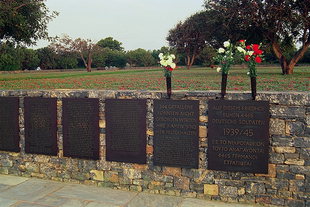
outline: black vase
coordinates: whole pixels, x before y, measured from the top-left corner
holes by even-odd
[[[222,74],[221,90],[221,99],[224,99],[225,93],[226,95],[227,80],[227,74]]]
[[[171,77],[166,77],[166,80],[167,94],[169,100],[171,97],[172,92],[171,87]]]
[[[252,100],[255,100],[257,94],[256,93],[256,77],[251,77],[251,86]]]

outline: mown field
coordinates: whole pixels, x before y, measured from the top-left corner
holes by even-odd
[[[124,90],[165,90],[165,80],[161,69],[138,69],[140,70],[126,69],[128,70],[104,71],[94,71],[89,73],[81,71],[49,72],[44,71],[21,73],[0,73],[0,89],[101,89]],[[310,66],[301,66],[295,68],[294,75],[282,76],[280,68],[273,67],[258,67],[257,88],[258,91],[310,91]],[[194,68],[190,70],[183,68],[178,68],[173,73],[172,84],[173,90],[220,90],[221,78],[221,74],[217,73],[215,69],[207,68]],[[227,90],[234,91],[250,91],[250,78],[246,75],[247,69],[239,67],[231,69],[228,79],[228,86]]]

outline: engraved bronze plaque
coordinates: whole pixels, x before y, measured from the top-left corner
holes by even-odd
[[[57,99],[53,98],[27,97],[24,98],[25,122],[25,153],[39,154],[50,155],[56,156],[58,152],[57,141]]]
[[[19,143],[20,138],[19,137],[19,98],[15,97],[0,97],[0,150],[6,151],[17,152],[21,151],[20,150]]]
[[[212,170],[231,171],[235,171],[249,173],[268,173],[269,147],[269,102],[265,101],[241,101],[219,100],[210,100],[208,103],[208,153],[207,157],[208,163],[208,169]]]
[[[67,157],[98,160],[99,158],[99,99],[91,98],[66,98],[62,100],[63,104],[63,113],[62,117],[63,123],[63,138],[64,156]]]
[[[199,148],[199,101],[189,100],[182,100],[178,101],[174,100],[154,100],[154,165],[159,165],[188,168],[198,168]]]
[[[146,163],[146,100],[120,99],[107,99],[105,105],[106,127],[106,160],[109,161],[124,162],[144,164]]]

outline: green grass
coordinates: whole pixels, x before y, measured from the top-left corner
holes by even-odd
[[[0,89],[100,89],[123,90],[165,90],[165,80],[161,69],[157,69],[131,70],[103,71],[94,71],[90,73],[79,71],[51,72],[42,71],[33,73],[12,73],[0,74]],[[302,67],[296,67],[294,71],[294,75],[282,76],[280,68],[272,67],[258,67],[257,88],[258,91],[309,91],[310,73],[310,66],[304,66]],[[173,90],[219,90],[221,82],[221,75],[211,68],[194,68],[190,70],[179,68],[173,72],[173,76],[172,80]],[[247,69],[238,67],[232,69],[228,77],[228,81],[227,90],[234,91],[246,91],[250,90],[250,78],[246,75]]]

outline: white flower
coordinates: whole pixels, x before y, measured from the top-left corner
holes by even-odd
[[[225,48],[229,47],[230,46],[230,42],[229,41],[225,41],[223,44]]]
[[[238,51],[244,54],[247,52],[241,47],[239,45],[237,48]]]
[[[161,53],[157,56],[161,59],[163,58],[163,53]]]
[[[215,70],[218,72],[222,71],[221,70],[221,68],[219,67]]]
[[[250,75],[250,72],[247,72],[247,75]]]
[[[161,60],[160,63],[162,65],[165,67],[169,66],[168,65],[166,61],[165,60]]]
[[[175,59],[175,55],[173,54],[172,54],[169,56],[173,59]]]
[[[170,67],[173,69],[177,68],[176,67],[176,65],[177,64],[174,63],[170,64]]]
[[[254,51],[249,51],[248,53],[251,57],[254,53]]]
[[[224,53],[225,51],[225,49],[223,48],[219,48],[218,51],[218,53]]]

